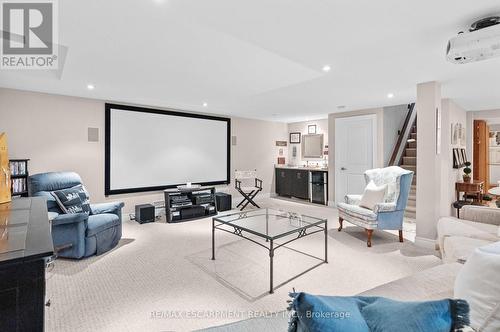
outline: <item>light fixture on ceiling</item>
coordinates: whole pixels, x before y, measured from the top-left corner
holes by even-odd
[[[206,103],[205,101],[202,105],[204,106],[202,107],[207,107],[208,105],[207,101]]]
[[[88,90],[94,90],[95,88],[96,87],[92,84],[88,84],[87,87]]]
[[[387,98],[392,99],[394,96],[394,94],[392,93],[388,93],[387,96]]]
[[[323,71],[325,72],[329,72],[331,69],[332,68],[328,65],[324,65],[322,68]]]

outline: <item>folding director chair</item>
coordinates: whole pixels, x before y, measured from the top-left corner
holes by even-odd
[[[240,210],[244,210],[249,203],[258,208],[260,208],[254,201],[254,199],[259,192],[262,191],[262,181],[256,177],[257,173],[257,170],[249,171],[241,171],[235,170],[235,187],[238,192],[244,197],[242,201],[237,205],[237,208],[241,206]]]

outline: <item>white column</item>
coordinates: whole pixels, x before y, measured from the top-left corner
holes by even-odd
[[[438,120],[438,115],[441,111],[441,86],[439,82],[425,82],[417,85],[417,100],[416,102],[417,112],[417,183],[416,244],[427,247],[435,248],[436,230],[436,226],[440,213],[441,182],[440,178],[441,172],[440,154],[437,150],[437,128],[440,123]]]

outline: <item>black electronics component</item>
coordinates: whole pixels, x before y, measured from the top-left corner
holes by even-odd
[[[205,207],[201,206],[197,206],[195,205],[188,209],[182,209],[180,212],[181,219],[187,219],[205,216]]]
[[[197,193],[192,195],[193,200],[194,204],[198,205],[212,203],[214,199],[212,194],[210,193]]]
[[[192,188],[172,189],[164,190],[165,202],[165,215],[167,223],[175,222],[179,222],[217,215],[217,211],[215,199],[215,187],[190,187]]]
[[[219,192],[215,194],[217,210],[220,211],[227,211],[232,209],[232,197],[231,195],[226,193]]]
[[[143,204],[139,205],[135,205],[135,219],[138,223],[142,224],[145,223],[154,222],[155,220],[155,209],[154,205],[148,204]]]

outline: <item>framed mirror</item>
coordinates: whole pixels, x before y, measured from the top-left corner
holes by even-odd
[[[323,158],[323,147],[324,141],[323,134],[311,134],[307,135],[302,135],[302,144],[301,148],[302,152],[302,158]]]

